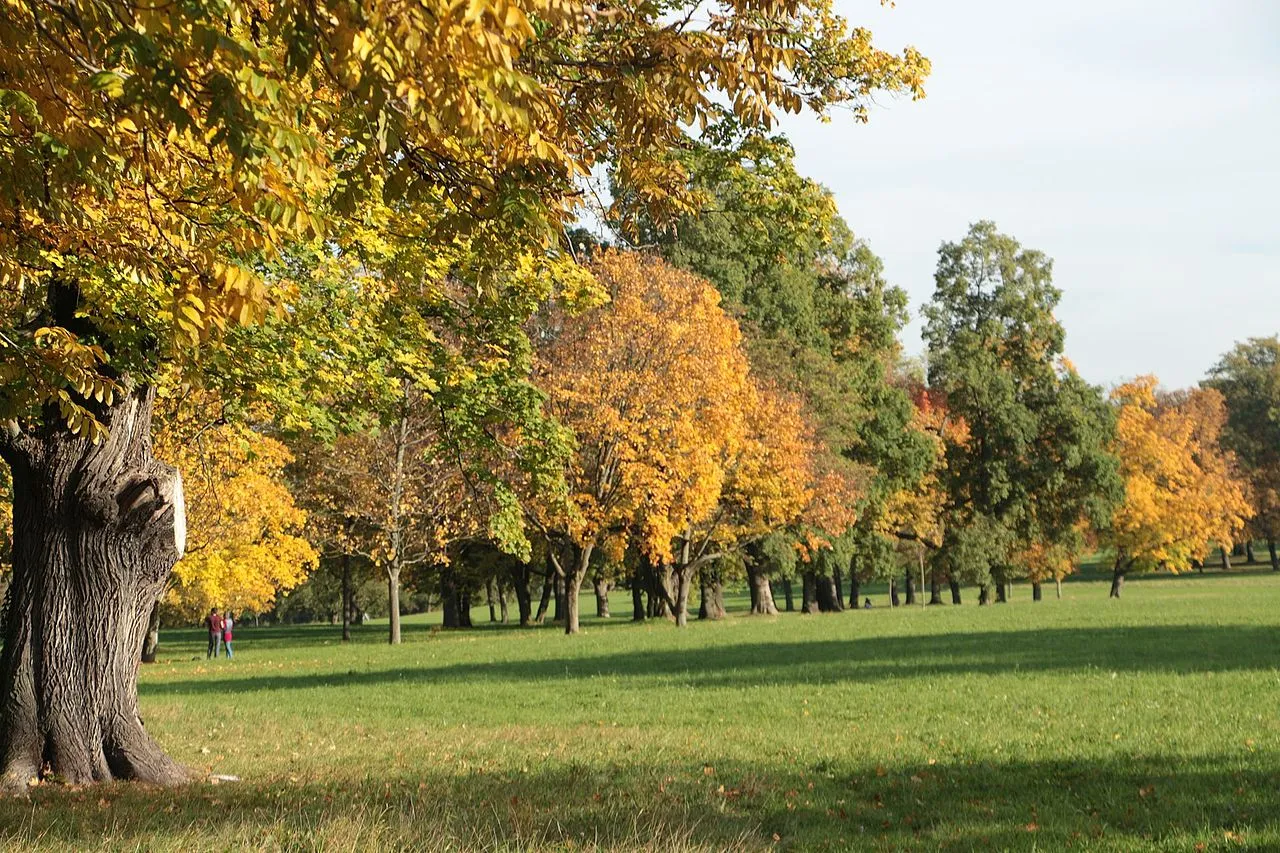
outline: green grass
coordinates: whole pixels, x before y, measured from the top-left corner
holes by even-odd
[[[687,627],[586,619],[584,635],[567,639],[553,628],[434,631],[427,618],[410,618],[403,647],[380,646],[384,627],[367,625],[344,647],[331,626],[239,629],[236,660],[205,662],[199,633],[166,632],[159,664],[143,670],[140,692],[145,723],[177,758],[203,770],[243,777],[239,783],[160,791],[121,785],[75,791],[42,785],[29,802],[0,801],[0,843],[23,849],[465,849],[1172,850],[1280,849],[1280,576],[1257,572],[1131,581],[1121,602],[1108,601],[1105,582],[1071,582],[1062,599],[1033,604],[1024,586],[1008,606],[960,607],[902,608],[816,616],[744,617]],[[626,593],[619,593],[614,613],[630,614]]]

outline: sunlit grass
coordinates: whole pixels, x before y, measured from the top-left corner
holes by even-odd
[[[361,626],[355,643],[343,646],[332,626],[238,629],[237,659],[205,662],[199,632],[166,632],[158,665],[144,669],[140,695],[146,724],[176,757],[204,771],[242,777],[240,783],[175,790],[39,788],[30,803],[0,803],[0,839],[22,848],[213,849],[218,846],[275,849],[994,849],[1203,850],[1280,847],[1280,576],[1255,572],[1130,582],[1122,602],[1107,601],[1105,582],[1068,583],[1064,600],[1033,603],[1023,587],[1010,605],[977,608],[972,590],[964,607],[902,608],[816,616],[745,617],[677,629],[667,623],[630,624],[627,594],[618,594],[610,624],[587,619],[583,636],[566,638],[553,627],[440,632],[429,617],[408,619],[403,647],[381,646],[382,626]]]

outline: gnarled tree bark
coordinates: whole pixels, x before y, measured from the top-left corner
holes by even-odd
[[[751,613],[759,615],[776,615],[778,610],[774,601],[769,578],[766,574],[750,563],[747,568],[751,592],[752,606]]]
[[[111,406],[95,406],[96,414],[110,434],[97,445],[71,434],[54,411],[46,414],[43,424],[26,433],[14,428],[0,431],[0,452],[13,474],[14,511],[13,570],[0,663],[0,790],[18,794],[45,771],[73,785],[119,779],[171,785],[188,780],[190,773],[168,757],[144,728],[136,706],[139,659],[151,614],[173,566],[186,545],[185,510],[180,475],[152,457],[151,426],[153,391],[124,380],[125,394]]]

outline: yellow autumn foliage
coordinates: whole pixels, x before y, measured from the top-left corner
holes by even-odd
[[[164,603],[185,618],[197,618],[211,607],[261,612],[270,608],[278,591],[288,591],[303,581],[319,560],[316,552],[302,534],[307,514],[297,507],[282,475],[292,458],[285,445],[242,424],[215,423],[201,428],[188,419],[168,422],[156,435],[156,455],[179,469],[183,476],[187,505],[187,552],[175,567]],[[196,412],[209,411],[196,405]]]
[[[1222,396],[1212,389],[1200,389],[1177,395],[1157,395],[1157,378],[1146,375],[1116,388],[1111,397],[1120,406],[1114,450],[1120,461],[1126,489],[1123,502],[1114,514],[1107,542],[1116,550],[1119,571],[1163,568],[1176,572],[1189,568],[1193,561],[1203,560],[1213,543],[1231,544],[1253,512],[1242,481],[1234,476],[1234,459],[1217,444],[1226,415]]]

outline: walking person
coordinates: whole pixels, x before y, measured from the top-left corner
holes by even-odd
[[[213,606],[205,621],[209,634],[207,654],[207,659],[216,658],[219,654],[223,631],[223,619],[219,614],[217,608]]]
[[[232,645],[233,635],[232,633],[234,621],[232,613],[229,610],[224,617],[222,637],[226,656],[229,659],[233,658],[233,652]]]

